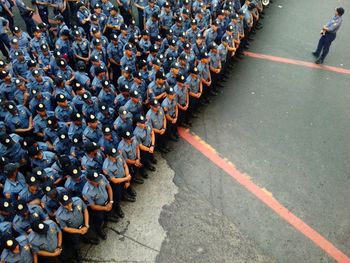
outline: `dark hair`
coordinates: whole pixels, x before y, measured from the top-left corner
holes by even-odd
[[[344,8],[340,7],[336,9],[336,10],[340,17],[341,16],[343,15],[345,11]]]

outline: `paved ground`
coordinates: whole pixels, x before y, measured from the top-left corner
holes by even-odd
[[[349,75],[330,72],[251,58],[246,58],[236,65],[225,85],[224,94],[216,98],[194,123],[192,130],[236,166],[242,173],[246,173],[258,185],[267,189],[277,200],[345,253],[350,256],[349,200],[350,166],[348,160],[350,156]],[[242,262],[334,262],[332,258],[303,235],[297,231],[184,141],[175,144],[173,153],[160,158],[158,169],[144,185],[138,188],[139,198],[135,204],[126,204],[125,209],[127,219],[110,227],[109,239],[100,247],[85,247],[86,262]],[[320,27],[330,18],[335,7],[342,5],[346,10],[343,26],[325,63],[333,66],[350,68],[349,36],[350,28],[349,20],[350,4],[343,0],[319,0],[299,1],[275,0],[263,21],[264,29],[258,32],[250,51],[288,58],[312,61],[311,53],[318,41]]]

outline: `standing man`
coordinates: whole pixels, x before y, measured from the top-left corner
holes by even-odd
[[[344,13],[344,8],[340,7],[336,9],[334,17],[322,28],[321,35],[316,51],[312,53],[318,59],[314,62],[317,64],[322,64],[329,51],[330,46],[332,42],[336,39],[336,33],[339,29],[342,23],[342,16]],[[322,50],[322,55],[321,53]]]

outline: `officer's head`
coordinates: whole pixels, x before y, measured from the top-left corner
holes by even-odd
[[[112,33],[110,36],[110,38],[111,42],[115,45],[117,45],[118,41],[118,35],[116,33]]]
[[[170,67],[171,72],[176,76],[178,75],[179,71],[179,66],[180,66],[178,62],[173,62]]]
[[[136,122],[137,126],[138,126],[142,128],[146,127],[145,126],[146,121],[146,117],[142,115],[141,115],[136,118]]]
[[[343,15],[345,11],[344,8],[340,7],[339,6],[336,10],[336,15],[338,16],[342,16]]]
[[[94,7],[94,13],[99,14],[103,13],[102,12],[102,8],[100,4],[98,3],[96,3]]]
[[[2,198],[0,198],[0,215],[4,215],[6,216],[11,214],[12,212],[13,214],[13,206],[8,199]]]
[[[97,117],[93,114],[88,114],[86,118],[87,125],[91,128],[93,129],[97,129],[98,127],[98,121]]]
[[[148,0],[148,3],[151,8],[153,8],[155,5],[155,0]]]
[[[100,174],[99,175],[98,171],[88,168],[87,170],[86,177],[89,183],[94,186],[98,186],[100,181],[102,178]]]
[[[152,64],[153,68],[157,71],[161,68],[161,64],[162,64],[160,60],[157,58],[156,58],[152,60]]]
[[[199,56],[200,60],[204,63],[208,63],[209,61],[209,54],[206,52],[202,52]]]
[[[177,84],[179,87],[183,87],[186,80],[185,76],[183,74],[179,74],[177,77],[176,82],[177,80]]]
[[[8,178],[12,179],[16,178],[18,173],[18,169],[20,165],[17,163],[9,163],[4,166],[4,172],[7,177]]]
[[[49,226],[43,221],[39,219],[38,219],[31,221],[31,229],[36,233],[40,235],[42,235],[46,234],[49,229]]]
[[[41,182],[44,182],[48,180],[49,179],[46,172],[43,168],[39,167],[37,167],[32,170],[33,175]]]
[[[165,9],[166,13],[169,13],[171,10],[171,6],[169,2],[165,2],[164,7],[164,11]]]
[[[16,79],[15,81],[16,87],[17,89],[24,92],[27,91],[27,86],[26,88],[25,82],[19,79]]]
[[[65,80],[63,76],[59,75],[54,78],[54,83],[55,81],[56,86],[60,87],[64,87],[65,85]]]
[[[20,37],[22,34],[22,30],[19,28],[21,27],[15,26],[13,31],[14,35],[17,35],[15,36]]]
[[[68,106],[68,102],[65,95],[61,93],[62,94],[57,94],[55,98],[56,98],[57,105],[62,107],[66,107]]]
[[[28,186],[28,189],[30,193],[36,193],[38,189],[38,186],[40,182],[38,178],[34,175],[33,174],[28,176],[27,175],[26,182]]]
[[[98,152],[99,146],[97,143],[89,141],[88,141],[84,144],[85,150],[90,156],[96,156]]]
[[[62,68],[60,69],[65,69],[67,65],[67,63],[65,59],[64,58],[60,58],[58,61],[57,66],[58,64],[58,67]]]
[[[105,125],[102,127],[102,131],[104,135],[104,136],[107,140],[112,139],[113,135],[112,137],[112,127],[109,125]]]
[[[19,45],[18,39],[17,38],[13,38],[10,43],[11,43],[11,47],[15,49],[17,49]]]
[[[159,85],[163,85],[165,83],[166,77],[164,73],[165,72],[158,71],[155,76],[156,81]]]
[[[68,133],[67,129],[63,128],[60,128],[57,132],[58,137],[59,141],[65,144],[68,143],[69,137],[68,138]]]
[[[47,124],[48,128],[55,129],[58,127],[58,118],[57,120],[56,116],[49,116],[47,119]]]
[[[66,29],[62,31],[61,34],[60,38],[65,41],[69,40],[70,36],[70,31],[67,29]]]
[[[86,5],[85,7],[84,2],[78,2],[76,6],[77,6],[77,9],[82,10],[86,9]]]
[[[15,254],[19,254],[20,252],[20,247],[18,242],[13,235],[10,235],[6,234],[8,235],[3,236],[1,240],[2,240],[2,247],[6,249],[11,251],[11,252]]]
[[[110,15],[114,17],[116,14],[117,16],[118,11],[118,7],[116,6],[112,6],[114,7],[110,8]]]
[[[140,93],[136,90],[134,90],[130,92],[130,96],[131,100],[135,103],[138,103],[140,100]]]
[[[129,115],[129,113],[125,107],[126,106],[121,106],[118,111],[119,115],[119,117],[125,120]]]
[[[197,78],[199,73],[199,72],[198,68],[194,66],[194,67],[191,68],[189,72],[192,77],[193,78]]]
[[[53,199],[56,199],[57,195],[57,191],[53,180],[48,180],[44,182],[41,187],[45,195],[46,195]]]
[[[157,112],[160,106],[159,102],[157,101],[159,100],[154,99],[150,101],[150,106],[152,110],[152,111]]]
[[[0,143],[6,147],[7,148],[8,148],[15,144],[15,143],[11,137],[6,133],[5,132],[1,132],[0,137]]]
[[[69,166],[67,170],[68,174],[75,182],[79,182],[81,179],[81,174],[82,174],[81,170],[79,166],[72,164],[74,165]]]
[[[141,36],[146,42],[148,40],[150,36],[149,37],[149,32],[146,28],[145,30],[142,30],[141,32]]]
[[[123,94],[126,97],[130,96],[129,95],[130,87],[126,84],[120,84],[118,87],[118,89],[122,95]],[[128,76],[130,76],[130,73],[128,73]]]
[[[62,191],[64,192],[60,193],[58,198],[61,205],[67,209],[67,210],[71,211],[72,209],[72,198],[71,194],[67,191]]]
[[[133,53],[133,46],[129,43],[125,45],[125,54],[129,57],[131,57]]]
[[[174,99],[176,94],[174,88],[169,86],[166,90],[166,94],[168,99],[172,100]]]
[[[73,146],[78,147],[82,148],[80,147],[83,146],[83,141],[82,134],[78,133],[79,134],[74,134],[72,137],[72,142]]]
[[[97,38],[93,40],[93,42],[94,46],[97,51],[101,51],[103,47],[102,45],[102,41],[99,39]]]
[[[39,160],[42,160],[43,159],[43,155],[41,150],[37,147],[39,146],[32,146],[28,148],[28,154],[31,158]]]
[[[185,8],[184,10],[183,8],[182,14],[181,14],[184,19],[188,19],[190,15],[190,13],[189,9]]]
[[[123,70],[122,68],[122,73],[125,78],[130,78],[131,74],[132,71],[130,67],[126,66]]]
[[[39,27],[35,27],[33,31],[33,34],[36,39],[40,39],[42,34],[42,32],[40,28]]]
[[[123,140],[129,144],[133,143],[132,142],[133,134],[131,130],[128,129],[124,130],[121,134],[121,138],[122,136]]]
[[[105,151],[105,152],[109,158],[110,160],[115,162],[117,158],[117,157],[119,154],[118,150],[114,147],[107,147]]]
[[[8,81],[11,80],[11,76],[12,77],[9,71],[7,70],[2,70],[0,73],[0,79],[4,81]]]
[[[135,83],[139,85],[140,84],[142,83],[142,75],[140,71],[136,71],[134,72],[133,73],[133,78]]]
[[[123,35],[127,35],[128,33],[128,28],[129,28],[127,24],[123,23],[120,25],[121,34],[122,32]]]
[[[159,17],[158,18],[158,14],[159,13],[156,12],[152,13],[151,17],[151,21],[154,22],[158,21]]]
[[[24,200],[21,199],[17,201],[14,204],[14,208],[17,214],[21,215],[23,217],[27,217],[29,214],[29,212],[27,204]]]
[[[38,115],[42,117],[45,117],[46,115],[46,108],[45,104],[41,103],[37,104],[35,108]]]

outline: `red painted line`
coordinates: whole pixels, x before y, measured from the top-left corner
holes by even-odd
[[[223,170],[256,197],[297,230],[312,241],[336,261],[341,263],[350,262],[350,258],[331,243],[316,231],[300,219],[280,203],[269,193],[255,184],[245,175],[236,169],[233,164],[224,159],[212,148],[197,136],[193,135],[186,129],[179,129],[180,136],[217,166]]]
[[[350,69],[347,69],[339,67],[320,65],[310,62],[292,59],[262,54],[261,53],[245,52],[244,53],[245,55],[252,58],[262,59],[271,61],[276,62],[295,65],[321,70],[334,72],[344,74],[350,75]]]

